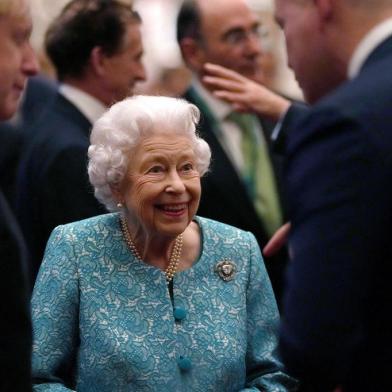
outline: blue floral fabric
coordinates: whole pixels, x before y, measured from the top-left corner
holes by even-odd
[[[173,282],[173,298],[171,298],[162,270],[136,260],[123,240],[118,217],[116,212],[57,227],[51,235],[34,290],[32,305],[34,334],[33,357],[33,374],[35,381],[34,391],[70,391],[65,382],[65,374],[71,371],[73,363],[77,392],[147,391],[223,391],[294,391],[294,381],[282,371],[282,366],[276,355],[276,330],[279,316],[270,284],[257,243],[253,235],[224,224],[199,217],[195,218],[202,234],[202,248],[199,259],[190,269],[176,273]],[[237,266],[234,279],[227,281],[221,278],[215,267],[221,260],[229,260]]]

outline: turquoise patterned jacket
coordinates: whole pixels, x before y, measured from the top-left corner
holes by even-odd
[[[73,364],[76,390],[80,392],[163,391],[205,392],[256,391],[294,391],[294,381],[284,373],[275,352],[277,343],[276,330],[279,316],[271,287],[256,240],[252,234],[212,220],[196,217],[202,233],[202,249],[198,261],[189,269],[176,274],[173,281],[173,297],[171,298],[162,270],[136,260],[122,238],[118,213],[104,215],[57,227],[51,235],[33,293],[32,310],[34,332],[33,363],[34,391],[70,391],[71,387],[66,385],[64,375],[70,372]],[[223,259],[235,264],[236,271],[231,280],[224,280],[215,267]]]

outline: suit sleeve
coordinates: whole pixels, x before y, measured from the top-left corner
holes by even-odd
[[[241,391],[274,391],[279,392],[296,390],[296,381],[285,373],[283,366],[278,357],[277,352],[277,329],[279,321],[279,314],[269,278],[264,265],[260,250],[253,235],[249,233],[250,243],[250,260],[251,266],[250,271],[249,282],[247,290],[247,318],[248,342],[246,362],[247,374],[247,388]]]
[[[73,366],[75,362],[78,345],[78,323],[79,301],[78,276],[70,234],[65,233],[61,226],[54,230],[49,240],[42,266],[38,275],[32,298],[33,338],[33,351],[32,362],[34,386],[34,391],[46,391],[55,392],[70,391],[69,387],[74,383],[73,376]]]
[[[303,380],[324,390],[334,387],[344,376],[345,369],[353,365],[348,362],[355,358],[355,350],[361,343],[364,314],[371,283],[371,258],[379,259],[380,251],[389,247],[380,240],[384,237],[379,228],[387,227],[384,207],[387,202],[380,179],[385,177],[385,169],[361,125],[348,117],[339,116],[338,110],[328,112],[320,112],[310,116],[301,131],[305,136],[294,145],[290,155],[287,175],[291,205],[292,228],[289,244],[291,260],[288,272],[288,281],[283,313],[280,350],[287,369]]]

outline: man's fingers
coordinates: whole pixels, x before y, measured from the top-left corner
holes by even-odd
[[[278,229],[263,249],[263,254],[267,257],[273,256],[275,254],[286,244],[289,233],[291,226],[290,222],[288,222]]]
[[[237,82],[227,79],[219,77],[211,76],[203,76],[203,82],[214,87],[216,87],[231,91],[242,91],[241,85]]]
[[[207,63],[204,65],[204,69],[208,72],[216,76],[223,77],[221,78],[231,79],[237,81],[241,81],[245,79],[243,76],[234,71],[215,64]]]

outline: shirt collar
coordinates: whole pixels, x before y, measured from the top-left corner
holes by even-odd
[[[193,78],[192,82],[192,86],[200,97],[204,100],[208,107],[209,107],[218,121],[224,121],[228,115],[232,112],[231,106],[223,101],[215,97],[202,85],[198,79]]]
[[[64,83],[59,88],[60,93],[79,109],[86,118],[93,124],[107,109],[101,102],[94,97],[87,93],[75,87],[68,84]]]
[[[351,79],[355,78],[359,73],[366,60],[377,46],[390,36],[392,35],[392,18],[389,18],[377,25],[367,33],[357,46],[352,57],[351,58],[348,69],[348,78]]]

